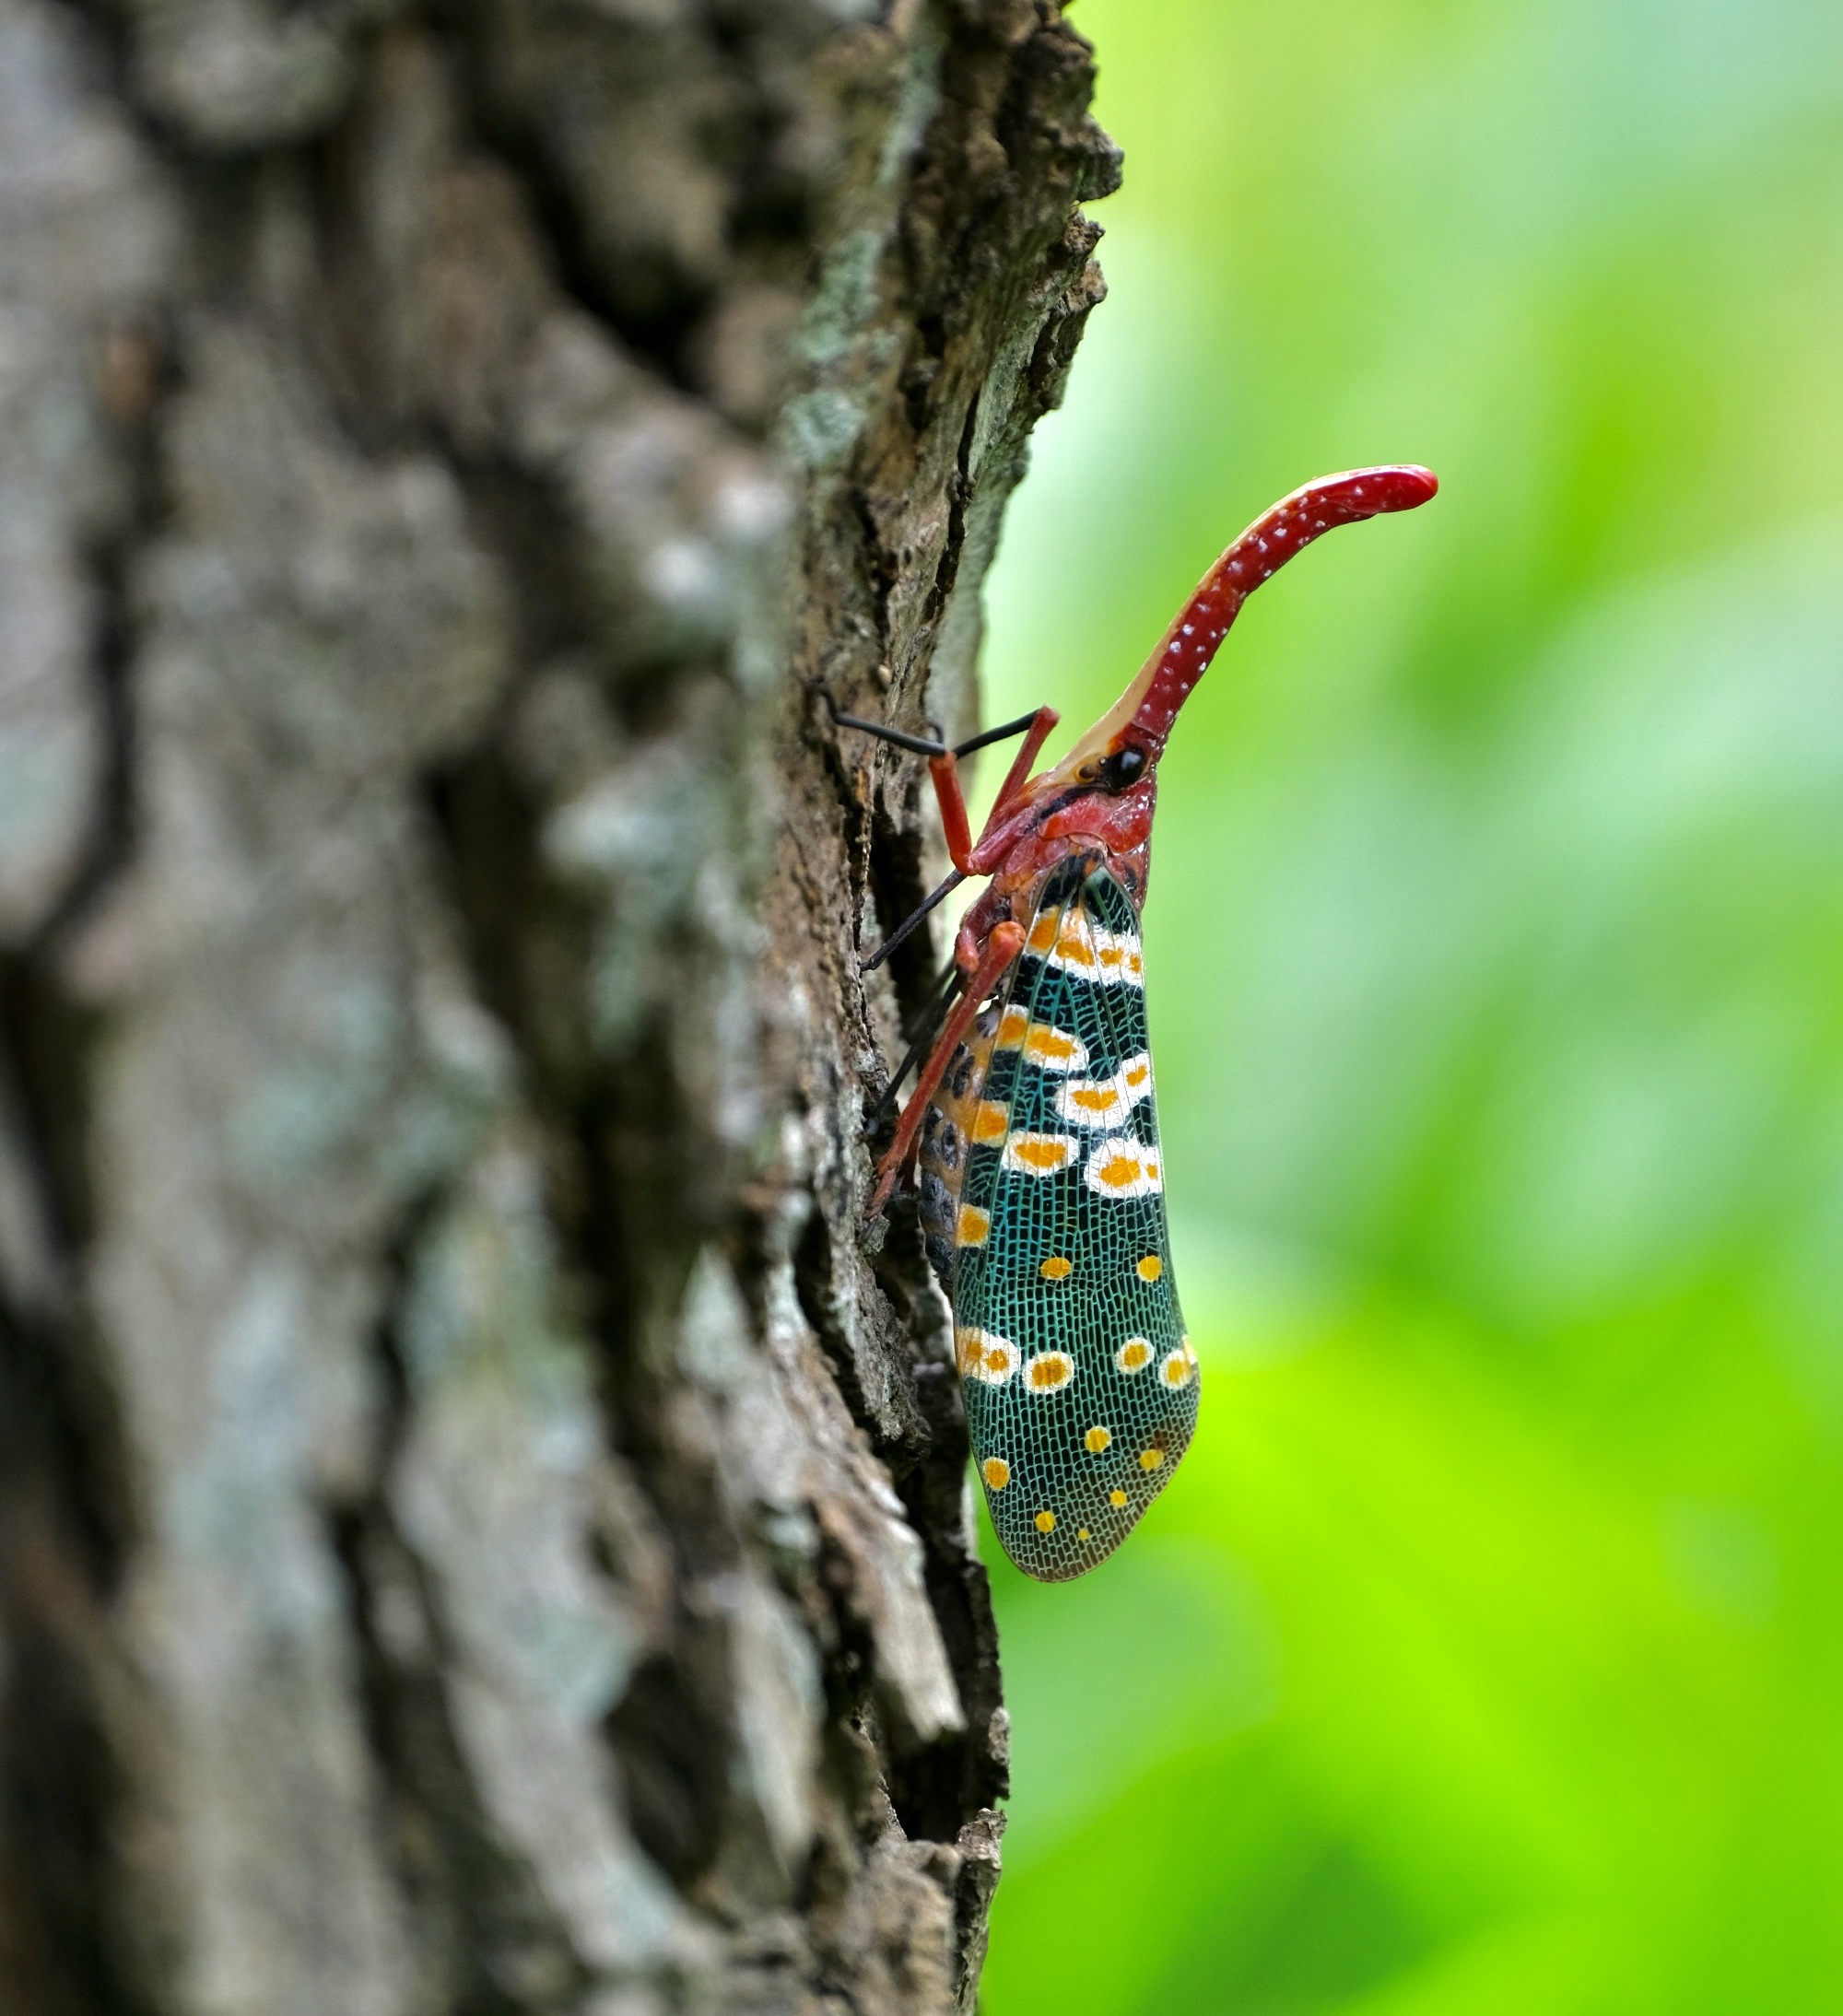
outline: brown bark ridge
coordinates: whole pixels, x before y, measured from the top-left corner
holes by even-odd
[[[973,721],[980,584],[1033,421],[1056,400],[1099,280],[1080,203],[1114,186],[1118,158],[1088,114],[1090,52],[1049,0],[0,0],[0,2007],[18,2016],[665,2016],[669,2010],[937,2012],[972,2006],[998,1861],[1006,1739],[987,1586],[973,1549],[948,1322],[905,1212],[867,1239],[864,1118],[930,969],[925,934],[866,984],[860,952],[919,896],[933,862],[913,763],[832,729],[826,702],[963,730]]]

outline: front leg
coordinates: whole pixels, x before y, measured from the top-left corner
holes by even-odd
[[[968,858],[972,850],[970,825],[958,776],[957,759],[1022,732],[1026,738],[996,798],[988,828],[1026,777],[1048,736],[1061,718],[1055,709],[1046,707],[974,736],[954,747],[839,710],[828,699],[834,722],[929,757],[931,774],[951,859],[960,877],[968,873]]]
[[[950,859],[962,875],[977,872],[970,865],[974,848],[969,821],[957,769],[957,759],[974,747],[1003,734],[1015,732],[1020,723],[1010,723],[1004,729],[930,756],[929,768],[936,796]],[[1061,720],[1058,711],[1046,706],[1021,720],[1027,729],[1014,762],[996,795],[987,821],[987,830],[1004,815],[1014,794],[1027,778],[1049,735]]]

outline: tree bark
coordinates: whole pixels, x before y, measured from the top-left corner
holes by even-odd
[[[936,956],[924,933],[867,981],[859,954],[918,898],[934,864],[913,762],[831,728],[827,703],[965,732],[975,719],[980,584],[1033,421],[1055,401],[1099,280],[1079,202],[1114,185],[1117,156],[1088,116],[1090,54],[1051,0],[131,0],[112,10],[0,0],[0,2006],[26,2016],[389,2016],[970,2008],[998,1864],[1006,1734],[986,1582],[974,1550],[949,1324],[906,1210],[867,1237],[865,1118]]]

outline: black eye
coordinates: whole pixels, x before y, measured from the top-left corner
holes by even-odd
[[[1117,793],[1128,789],[1143,773],[1146,766],[1146,758],[1144,750],[1129,745],[1120,749],[1107,758],[1100,767],[1098,780],[1105,791]]]

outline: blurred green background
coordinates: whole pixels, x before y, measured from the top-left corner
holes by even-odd
[[[1051,699],[1075,731],[1112,700],[1207,561],[1253,513],[1308,476],[1376,459],[1425,460],[1444,482],[1426,511],[1335,533],[1259,594],[1179,726],[1164,771],[1146,939],[1178,1279],[1207,1375],[1198,1443],[1133,1543],[1083,1583],[1039,1588],[996,1563],[1016,1781],[985,1994],[990,2014],[1834,2010],[1843,2008],[1843,14],[1836,0],[1368,0],[1283,8],[1227,0],[1080,0],[1128,182],[1099,211],[1111,297],[1089,324],[1065,411],[1043,427],[991,592],[989,719]]]

